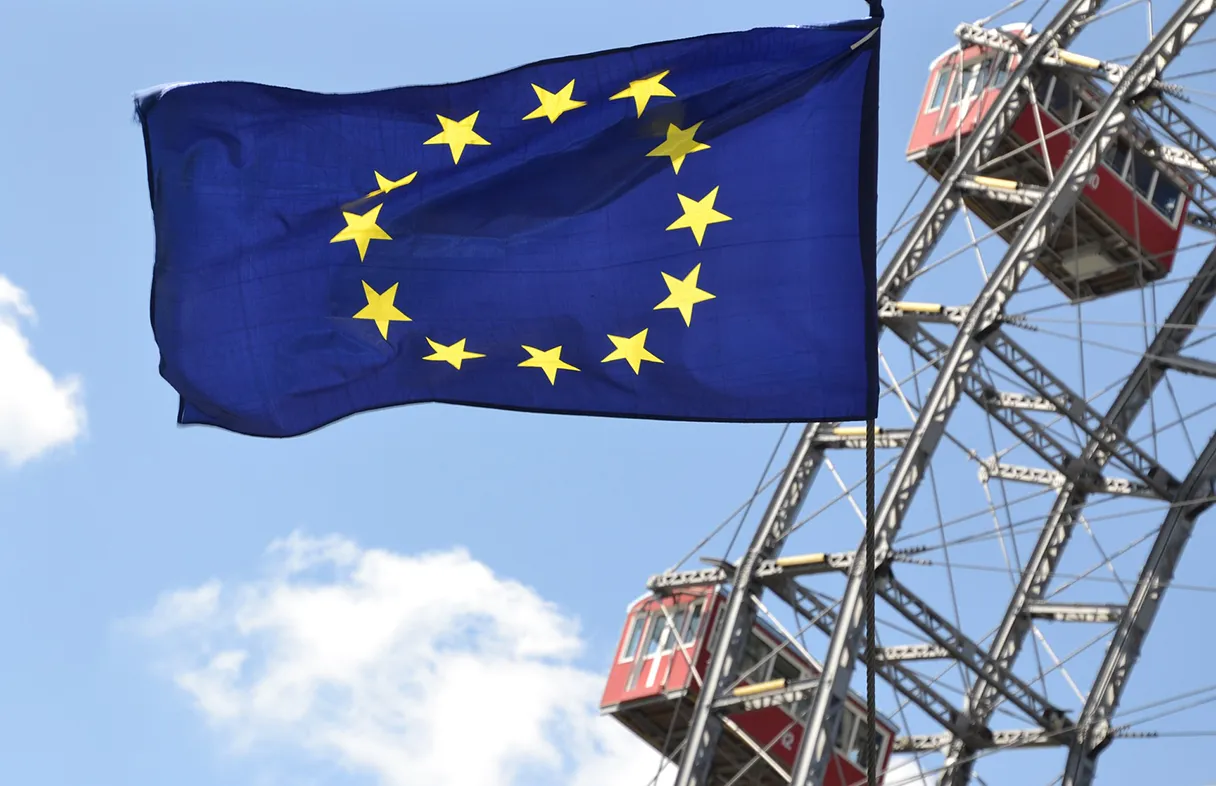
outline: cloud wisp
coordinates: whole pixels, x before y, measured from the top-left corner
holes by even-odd
[[[5,277],[0,275],[0,462],[14,469],[56,448],[73,442],[84,430],[86,417],[82,401],[80,379],[73,377],[57,378],[35,358],[23,328],[35,319],[35,312],[25,292]]]
[[[603,685],[602,676],[575,665],[582,646],[576,623],[524,585],[501,578],[461,550],[407,556],[361,547],[341,537],[311,538],[297,533],[269,547],[265,575],[243,584],[212,582],[164,594],[137,626],[163,647],[171,678],[226,740],[241,749],[271,742],[372,777],[383,786],[510,786],[543,783],[583,786],[647,785],[655,776],[659,757],[609,718],[598,717],[596,705]]]

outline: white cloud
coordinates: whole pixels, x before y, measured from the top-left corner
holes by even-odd
[[[85,425],[85,413],[81,399],[80,381],[75,377],[57,379],[34,358],[28,341],[22,331],[22,322],[34,321],[35,313],[25,292],[0,275],[0,458],[10,467],[21,465],[56,447],[72,442],[81,434]]]
[[[576,623],[527,587],[499,577],[461,550],[406,556],[360,547],[340,537],[312,538],[294,534],[269,548],[266,574],[256,581],[232,585],[214,582],[164,595],[139,624],[143,633],[168,646],[172,678],[210,722],[240,748],[275,742],[370,776],[384,786],[519,786],[544,782],[574,786],[644,786],[654,777],[659,757],[611,719],[597,716],[603,676],[573,665],[582,645]]]

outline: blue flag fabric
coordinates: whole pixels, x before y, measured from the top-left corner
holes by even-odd
[[[210,424],[248,435],[299,435],[354,413],[409,403],[440,402],[530,411],[704,421],[807,421],[872,419],[877,409],[877,323],[875,281],[878,19],[815,27],[775,28],[712,35],[542,62],[467,82],[334,96],[233,81],[161,87],[136,96],[137,114],[143,125],[156,243],[151,315],[163,376],[181,396],[178,422]]]

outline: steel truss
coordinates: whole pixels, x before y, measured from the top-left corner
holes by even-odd
[[[681,755],[675,786],[707,786],[725,710],[807,702],[806,729],[790,778],[792,786],[822,783],[840,725],[845,697],[857,662],[869,662],[881,678],[943,728],[943,733],[902,738],[897,746],[904,751],[948,749],[941,786],[969,784],[976,752],[999,746],[1067,746],[1065,786],[1092,784],[1097,756],[1113,738],[1111,719],[1195,520],[1209,506],[1216,474],[1216,434],[1184,478],[1175,478],[1128,434],[1168,369],[1216,378],[1216,364],[1179,355],[1216,293],[1216,249],[1207,257],[1106,412],[1099,412],[1011,337],[1005,326],[1019,322],[1004,306],[1076,204],[1082,189],[1134,108],[1149,117],[1174,147],[1147,151],[1193,171],[1193,226],[1216,225],[1216,145],[1165,96],[1178,91],[1160,79],[1164,70],[1213,12],[1216,0],[1186,0],[1130,66],[1121,66],[1072,57],[1065,49],[1105,3],[1101,0],[1067,0],[1053,20],[1027,42],[1016,41],[1002,32],[964,23],[955,31],[960,40],[1018,52],[1022,59],[986,114],[961,148],[878,282],[880,322],[938,372],[911,429],[878,431],[877,445],[902,450],[875,509],[876,597],[933,643],[864,650],[865,542],[853,552],[782,558],[782,547],[829,450],[864,446],[864,430],[832,424],[806,425],[746,551],[738,563],[654,576],[648,586],[657,593],[694,585],[730,583],[730,593]],[[1005,464],[995,457],[980,462],[982,476],[1053,486],[1056,498],[991,644],[983,648],[891,574],[892,544],[960,397],[971,399],[1046,463],[1049,469]],[[1171,503],[1131,598],[1125,606],[1048,603],[1047,590],[1087,499],[1093,493],[1137,495]],[[1033,75],[1045,69],[1081,70],[1112,85],[1104,103],[1075,129],[1078,141],[1045,187],[1025,187],[999,193],[975,178],[1034,93]],[[1003,258],[970,306],[956,307],[902,301],[962,203],[977,196],[1014,202],[1027,208]],[[1115,633],[1081,716],[1072,719],[1012,671],[1035,619],[1116,624]],[[734,698],[746,638],[755,623],[755,600],[767,589],[831,639],[818,679]],[[961,706],[904,663],[942,658],[957,662],[976,678]],[[848,576],[841,603],[832,605],[798,582],[799,577],[828,571]],[[996,360],[1035,395],[1000,391],[979,372],[979,356]],[[1085,439],[1081,451],[1067,446],[1030,414],[1048,412],[1072,424]],[[1037,728],[994,731],[988,724],[1001,703],[1029,719]],[[924,328],[933,322],[954,325],[958,334],[949,345]],[[1104,476],[1109,464],[1130,478]]]

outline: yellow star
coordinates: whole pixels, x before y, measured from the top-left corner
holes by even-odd
[[[669,124],[666,141],[647,154],[648,157],[669,156],[675,173],[678,173],[686,155],[691,153],[710,149],[709,145],[695,140],[694,135],[703,122],[699,122],[684,131],[674,124]]]
[[[665,70],[657,75],[643,79],[631,81],[629,87],[610,97],[610,101],[627,98],[634,98],[636,105],[639,119],[651,97],[675,97],[674,93],[660,82],[671,72]]]
[[[562,349],[561,345],[548,350],[542,350],[525,345],[521,345],[523,349],[529,353],[530,358],[518,364],[521,367],[535,367],[543,370],[551,384],[555,384],[557,370],[564,370],[579,371],[579,369],[561,360],[560,356]]]
[[[367,197],[372,197],[381,194],[386,194],[395,189],[409,184],[413,181],[418,173],[415,171],[398,180],[390,180],[377,171],[373,172],[379,188],[367,194]]]
[[[689,228],[693,233],[698,245],[702,243],[706,228],[710,224],[733,220],[731,218],[714,209],[714,205],[719,187],[715,186],[702,200],[694,200],[682,194],[677,194],[684,212],[682,216],[670,225],[667,230],[683,228]]]
[[[524,117],[525,120],[547,117],[552,125],[563,113],[586,105],[585,101],[572,100],[572,96],[575,80],[571,80],[557,94],[551,93],[535,84],[531,84],[540,102],[540,106]]]
[[[611,335],[607,336],[617,348],[601,362],[607,362],[625,359],[636,374],[640,374],[641,361],[648,361],[662,364],[664,362],[647,350],[644,345],[648,331],[648,329],[644,329],[631,337],[627,338]]]
[[[460,121],[455,121],[441,115],[437,115],[443,130],[438,134],[424,142],[425,145],[440,144],[446,144],[450,146],[454,162],[458,164],[464,148],[469,145],[491,145],[472,129],[480,112],[475,112]]]
[[[443,361],[448,363],[458,370],[460,369],[463,361],[468,359],[483,358],[484,354],[469,352],[465,351],[465,337],[449,346],[441,345],[429,338],[425,339],[435,352],[422,359],[432,361]]]
[[[361,262],[363,261],[370,241],[374,239],[389,240],[393,239],[375,222],[383,205],[377,205],[365,214],[360,215],[343,211],[343,215],[348,225],[331,239],[331,243],[354,240],[357,246]]]
[[[384,339],[388,340],[388,331],[390,323],[394,321],[412,321],[409,317],[396,308],[394,302],[398,284],[394,284],[383,293],[378,293],[366,282],[362,282],[367,305],[352,317],[356,319],[364,319],[374,321]]]
[[[670,293],[668,297],[654,307],[654,310],[667,309],[678,309],[688,327],[690,324],[694,305],[715,298],[716,296],[698,288],[698,279],[701,266],[699,262],[684,279],[678,279],[665,272],[661,272]]]

